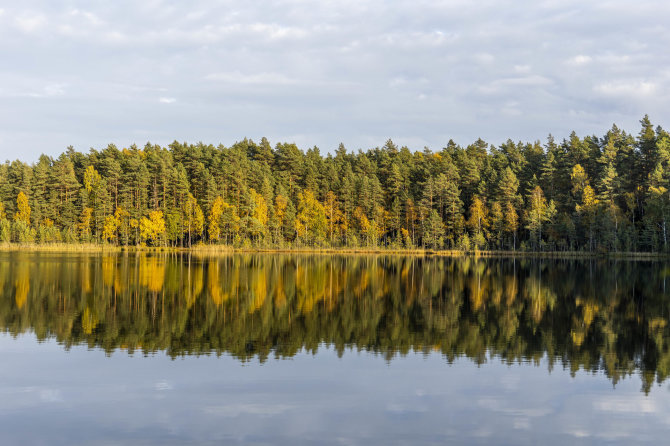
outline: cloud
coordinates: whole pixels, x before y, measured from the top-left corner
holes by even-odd
[[[295,406],[283,404],[272,404],[264,403],[262,404],[235,404],[216,406],[210,406],[203,408],[203,412],[210,415],[215,415],[223,417],[237,417],[244,414],[250,415],[267,416],[273,416],[281,414],[293,409]]]
[[[473,56],[475,60],[479,63],[484,64],[489,64],[495,62],[495,56],[489,53],[478,53]]]
[[[606,82],[595,85],[594,91],[605,96],[629,98],[633,99],[650,96],[657,91],[657,86],[655,83],[647,81],[637,81],[624,80],[620,81],[614,81]]]
[[[600,398],[593,401],[593,406],[594,410],[617,413],[632,413],[636,414],[645,413],[655,413],[658,411],[655,402],[643,396],[627,397],[626,398],[613,396]]]
[[[554,83],[550,78],[539,75],[529,75],[523,76],[517,76],[498,79],[493,81],[487,85],[483,85],[479,87],[480,91],[487,94],[497,93],[503,91],[516,90],[517,92],[519,88],[546,87],[550,86]]]
[[[157,391],[166,391],[173,390],[174,388],[173,384],[169,382],[166,380],[160,380],[154,384],[154,389]]]
[[[302,83],[299,79],[292,78],[280,73],[242,73],[237,71],[235,72],[224,72],[212,73],[205,76],[205,79],[209,81],[213,81],[237,84],[277,85],[288,85]]]
[[[586,55],[578,55],[573,57],[569,60],[569,64],[577,66],[590,64],[589,63],[593,60],[590,56]]]
[[[77,19],[82,19],[89,24],[93,26],[99,26],[104,25],[104,21],[100,19],[97,15],[93,13],[88,11],[84,11],[77,9],[72,9],[69,13],[70,16]]]
[[[663,13],[669,8],[651,0],[639,0],[634,9],[622,0],[607,2],[548,1],[528,6],[510,0],[473,2],[436,2],[427,0],[308,2],[295,0],[246,2],[195,0],[188,5],[172,2],[135,2],[123,0],[109,4],[75,1],[64,4],[43,0],[28,0],[3,7],[0,37],[4,65],[0,68],[0,113],[7,131],[0,146],[0,157],[13,154],[11,144],[21,144],[34,159],[42,150],[54,155],[70,144],[82,150],[111,142],[130,144],[138,122],[142,122],[143,136],[161,144],[177,139],[229,144],[245,136],[268,136],[281,140],[301,134],[305,145],[331,150],[342,140],[348,147],[365,148],[382,144],[387,138],[439,149],[451,138],[464,146],[480,137],[496,145],[508,138],[533,141],[551,133],[560,138],[574,130],[581,135],[605,132],[613,122],[633,133],[645,112],[655,121],[670,115],[670,54],[665,50],[670,43]],[[180,107],[164,107],[178,99]],[[58,98],[54,101],[38,101],[34,98]]]
[[[47,22],[47,18],[41,14],[29,13],[25,13],[15,18],[15,23],[18,28],[22,31],[26,33],[31,33],[35,32],[44,27]]]
[[[296,38],[301,38],[305,37],[310,33],[305,29],[288,26],[282,26],[275,23],[270,24],[266,23],[262,23],[254,23],[248,26],[248,31],[254,32],[265,36],[273,40]],[[239,27],[238,30],[243,28]]]
[[[40,99],[61,97],[66,95],[68,85],[64,83],[52,82],[45,82],[41,80],[32,79],[28,78],[19,80],[10,78],[5,78],[5,85],[11,85],[13,88],[0,87],[0,97],[9,98],[29,98]]]

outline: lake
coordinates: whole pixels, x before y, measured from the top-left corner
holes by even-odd
[[[0,252],[0,445],[173,444],[324,444],[343,445],[446,444],[631,444],[663,442],[670,428],[670,302],[667,289],[670,264],[662,262],[591,260],[491,259],[369,255],[235,254],[213,257],[184,254],[76,254]]]

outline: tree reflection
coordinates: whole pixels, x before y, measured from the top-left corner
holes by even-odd
[[[232,255],[220,257],[201,257],[191,254],[60,255],[50,254],[3,253],[0,259],[0,324],[13,335],[33,330],[40,339],[54,337],[66,346],[83,343],[113,352],[118,349],[148,353],[163,350],[172,355],[228,353],[244,361],[254,358],[288,357],[303,349],[315,352],[322,343],[334,346],[340,354],[347,348],[375,351],[389,358],[412,351],[440,351],[449,362],[462,355],[482,364],[493,356],[509,362],[537,362],[545,356],[551,368],[558,364],[573,370],[603,371],[614,383],[633,372],[641,375],[645,392],[656,382],[663,382],[670,372],[670,334],[666,284],[670,269],[664,263],[601,261],[566,261],[388,256]]]

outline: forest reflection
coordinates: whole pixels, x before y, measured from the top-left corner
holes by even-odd
[[[269,356],[290,357],[302,349],[315,352],[324,343],[342,353],[348,348],[377,352],[388,359],[413,351],[441,353],[449,362],[464,355],[479,364],[494,356],[509,362],[523,361],[537,363],[545,356],[551,369],[557,365],[573,370],[602,371],[614,384],[627,374],[640,373],[644,392],[667,378],[670,367],[668,320],[670,316],[666,286],[670,265],[660,262],[455,258],[370,255],[353,256],[235,254],[213,257],[184,254],[143,254],[75,255],[13,252],[0,254],[0,320],[3,330],[13,335],[33,331],[40,340],[54,337],[66,347],[82,343],[112,352],[118,349],[148,353],[163,350],[172,356],[195,354],[226,353],[244,361],[257,357],[262,362]]]

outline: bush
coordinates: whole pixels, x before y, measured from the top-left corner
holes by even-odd
[[[1,220],[0,221],[0,242],[5,243],[9,243],[11,240],[11,225],[9,221],[5,218]]]
[[[21,243],[32,243],[35,239],[36,231],[29,226],[25,221],[21,220],[16,220],[13,225],[14,241]]]

